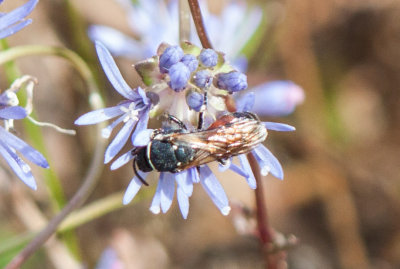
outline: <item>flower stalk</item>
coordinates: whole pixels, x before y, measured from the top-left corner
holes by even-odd
[[[179,38],[180,42],[189,41],[190,37],[191,28],[190,17],[190,11],[189,6],[187,0],[179,0]]]
[[[188,0],[189,5],[190,9],[194,22],[198,36],[203,47],[203,48],[208,49],[206,48],[212,49],[213,47],[210,41],[206,31],[204,23],[199,4],[198,0]]]

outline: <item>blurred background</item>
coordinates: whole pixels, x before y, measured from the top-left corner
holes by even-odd
[[[265,12],[262,26],[257,32],[257,41],[252,46],[247,75],[250,87],[273,79],[289,79],[305,90],[305,101],[289,116],[262,119],[292,124],[298,130],[293,133],[271,133],[265,144],[282,163],[285,173],[284,182],[267,175],[264,182],[267,208],[272,227],[279,233],[296,236],[299,243],[287,251],[288,268],[400,268],[400,14],[400,0],[302,0],[278,1],[246,1],[248,5],[256,5]],[[259,242],[254,233],[254,193],[242,178],[229,172],[216,173],[231,200],[232,212],[227,218],[219,212],[201,187],[196,186],[190,202],[190,212],[187,220],[182,219],[176,201],[167,214],[154,215],[148,210],[158,177],[155,172],[149,180],[151,187],[143,188],[131,204],[84,223],[75,230],[79,256],[86,268],[95,268],[99,260],[113,262],[113,268],[264,268]],[[38,77],[34,101],[38,119],[76,130],[78,136],[70,137],[48,129],[43,129],[50,165],[59,177],[66,197],[70,199],[79,187],[93,153],[95,128],[73,126],[74,119],[89,111],[84,82],[67,61],[53,56],[28,56],[15,62],[22,73]],[[41,0],[31,15],[33,24],[8,39],[9,46],[36,44],[66,47],[75,51],[87,61],[96,74],[107,106],[117,104],[122,99],[111,87],[100,68],[91,42],[86,35],[88,25],[106,24],[138,39],[129,27],[124,6],[115,1],[105,0],[68,1]],[[0,172],[0,243],[13,241],[30,231],[36,231],[55,213],[45,185],[41,178],[41,169],[34,170],[39,190],[33,193],[2,165]],[[86,204],[124,191],[133,175],[130,164],[113,172],[106,164],[99,183]],[[54,237],[49,243],[30,259],[24,268],[69,268],[68,250]],[[131,86],[141,85],[132,67],[133,60],[120,57],[117,61],[123,75]],[[208,1],[211,12],[219,14],[230,1]],[[20,246],[0,254],[0,264],[4,264],[17,253]],[[26,2],[21,0],[7,0],[1,7],[8,11]],[[4,74],[0,72],[1,90],[8,87]],[[17,127],[20,136],[25,137],[23,129]]]

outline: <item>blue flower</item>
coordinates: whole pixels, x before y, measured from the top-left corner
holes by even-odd
[[[206,67],[213,67],[217,65],[218,59],[218,54],[212,49],[203,49],[200,54],[199,57],[199,59],[202,65]]]
[[[180,62],[176,63],[176,64],[172,65],[168,73],[170,77],[170,81],[169,85],[173,90],[177,92],[181,91],[186,87],[190,77],[191,73],[189,69],[184,63]]]
[[[213,78],[209,70],[205,69],[203,70],[201,70],[195,73],[193,79],[194,84],[200,88],[204,88],[210,86],[213,80]]]
[[[26,16],[30,14],[38,2],[38,0],[30,0],[25,4],[17,8],[10,12],[1,14],[0,17],[0,39],[5,38],[19,31],[32,22],[32,19],[25,19]]]
[[[13,134],[8,131],[8,126],[11,125],[13,120],[22,119],[26,117],[27,113],[25,109],[19,106],[10,106],[10,102],[14,102],[15,98],[11,98],[16,94],[10,91],[6,91],[0,95],[0,119],[5,121],[5,128],[0,126],[0,153],[14,172],[26,185],[35,190],[37,189],[37,186],[29,165],[20,158],[17,154],[17,152],[21,153],[24,157],[35,164],[44,168],[48,168],[49,164],[48,163],[42,154],[30,146],[25,142]]]
[[[177,46],[170,46],[165,49],[165,50],[160,56],[159,60],[160,72],[163,73],[168,73],[169,69],[174,65],[180,61],[184,55],[184,53],[181,47]]]
[[[190,72],[194,72],[197,69],[198,65],[198,61],[196,57],[194,55],[190,54],[187,54],[182,57],[181,62],[183,63],[189,68]]]
[[[126,99],[115,106],[92,111],[83,115],[76,120],[74,124],[81,125],[85,125],[94,124],[117,117],[117,119],[104,129],[102,133],[103,137],[108,138],[113,130],[119,123],[123,123],[123,126],[110,144],[106,150],[104,163],[107,163],[116,156],[131,136],[132,142],[138,133],[147,128],[149,117],[149,113],[152,106],[152,101],[146,94],[143,89],[139,87],[135,89],[130,88],[123,78],[118,68],[111,55],[104,45],[97,41],[95,44],[98,56],[103,69],[112,85],[116,91],[126,98]]]
[[[247,76],[244,74],[240,72],[236,71],[231,71],[233,72],[226,73],[222,73],[217,76],[217,86],[222,89],[224,89],[230,92],[236,92],[241,91],[247,88]]]
[[[201,109],[204,103],[204,95],[195,91],[190,91],[186,96],[186,102],[189,107],[197,112],[199,112]]]

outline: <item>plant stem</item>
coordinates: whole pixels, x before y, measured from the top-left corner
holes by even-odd
[[[191,30],[190,15],[190,9],[187,0],[179,0],[179,37],[180,43],[187,41],[189,41],[190,37]]]
[[[263,187],[262,184],[262,176],[257,161],[251,153],[247,155],[247,156],[254,176],[257,184],[257,188],[255,190],[256,210],[258,229],[259,233],[259,237],[261,241],[263,249],[263,253],[265,260],[266,264],[266,268],[270,269],[274,269],[278,268],[278,260],[275,256],[275,254],[271,254],[270,251],[274,243],[274,236],[268,220],[267,208],[266,206]]]
[[[208,37],[204,24],[198,0],[188,0],[189,5],[191,13],[193,18],[197,33],[202,44],[203,48],[208,48],[212,49],[213,47]]]

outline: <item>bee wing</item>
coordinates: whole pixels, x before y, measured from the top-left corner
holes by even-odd
[[[195,154],[191,163],[185,167],[181,167],[183,169],[208,163],[217,160],[225,159],[234,156],[246,153],[250,151],[260,143],[264,141],[267,135],[267,130],[260,122],[250,119],[242,119],[242,120],[229,124],[222,125],[215,128],[197,132],[182,134],[176,134],[171,141],[172,142],[178,145],[184,143],[188,145],[195,150]]]

